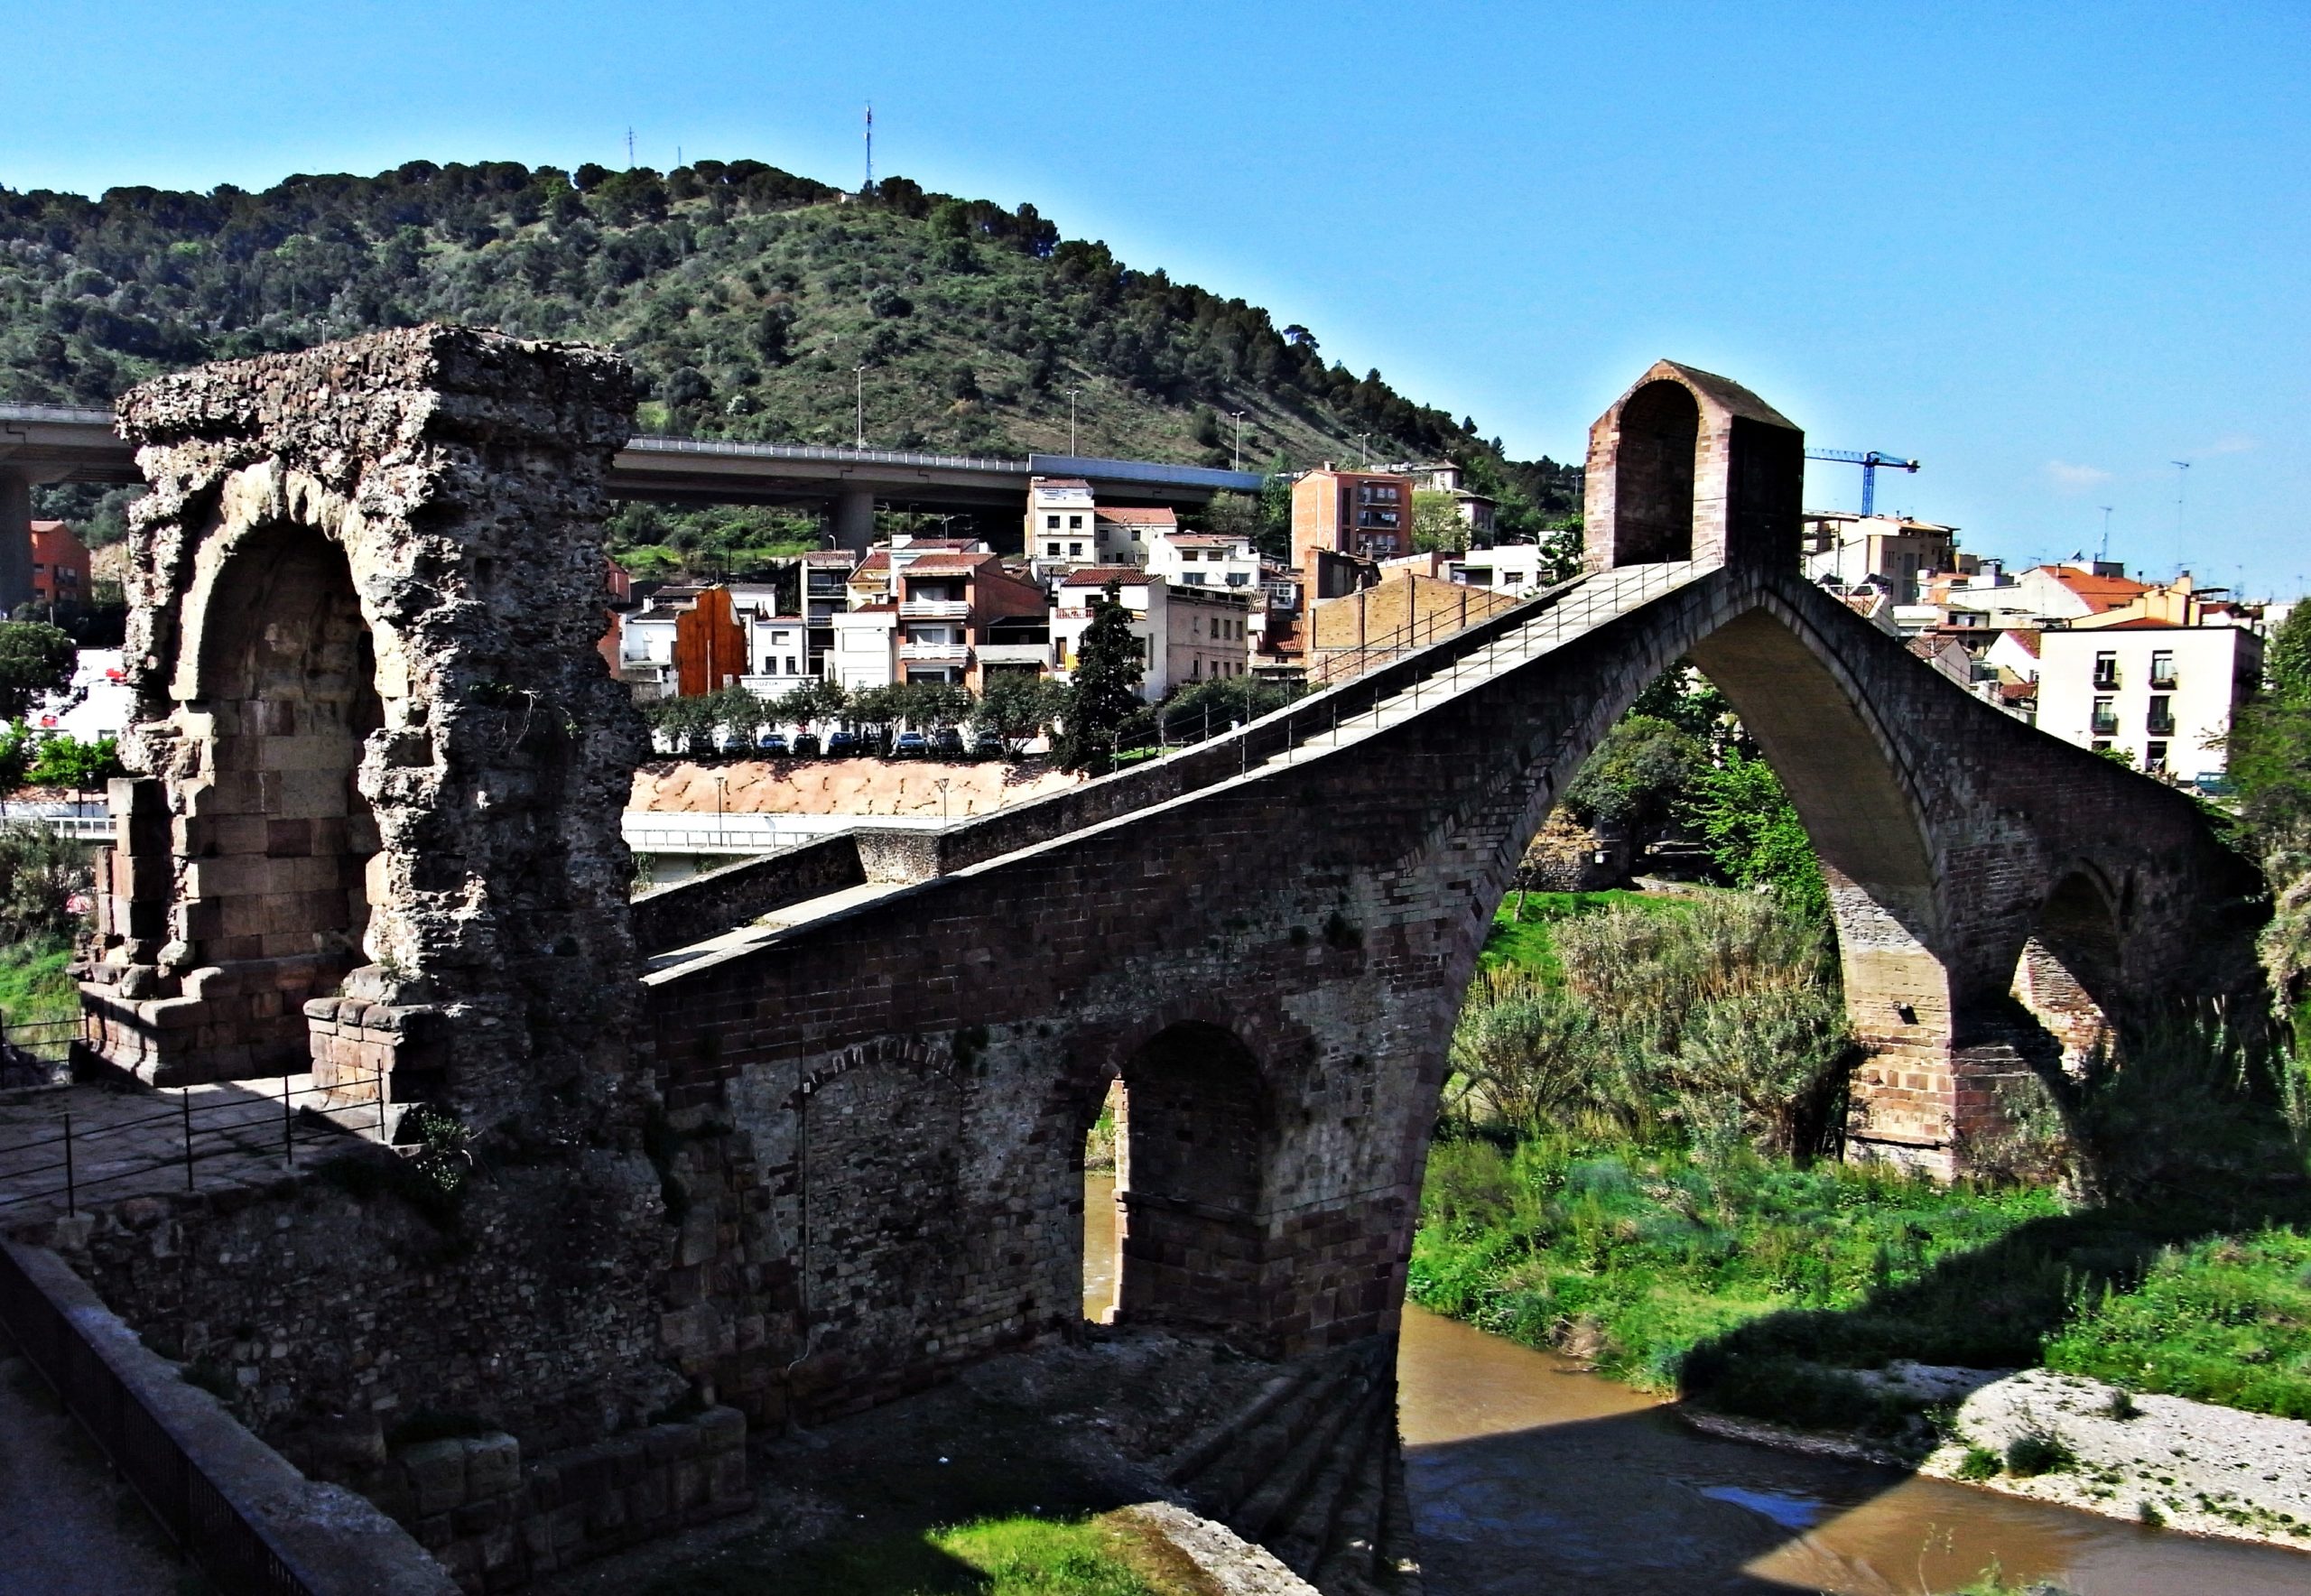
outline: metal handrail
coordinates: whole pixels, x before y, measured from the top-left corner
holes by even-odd
[[[317,1098],[340,1111],[367,1106],[376,1108],[376,1130],[381,1137],[385,1129],[387,1107],[383,1090],[386,1078],[383,1073],[348,1080],[328,1087],[292,1088],[284,1075],[278,1094],[251,1089],[249,1096],[194,1106],[190,1087],[175,1089],[179,1106],[130,1119],[76,1131],[70,1109],[60,1111],[57,1129],[0,1147],[1,1156],[54,1146],[60,1155],[54,1161],[0,1174],[7,1188],[0,1193],[0,1211],[63,1196],[68,1215],[77,1213],[80,1194],[92,1188],[181,1166],[188,1192],[195,1188],[194,1165],[219,1155],[245,1155],[252,1150],[245,1145],[225,1141],[234,1131],[253,1129],[264,1122],[249,1112],[254,1102],[280,1103],[280,1146],[284,1167],[294,1168],[297,1100]],[[79,1152],[94,1143],[164,1123],[181,1127],[181,1150],[87,1179],[79,1173]],[[200,1118],[230,1111],[245,1117],[222,1128],[195,1126]],[[17,1180],[62,1171],[63,1180],[28,1190],[15,1189]],[[380,1090],[367,1102],[328,1102],[352,1089],[375,1086]],[[195,1143],[196,1134],[211,1135],[225,1144],[200,1148]]]
[[[762,458],[914,466],[1022,473],[1030,470],[1029,461],[979,457],[964,457],[840,447],[644,435],[633,437],[626,447],[645,452],[678,452],[749,456]]]

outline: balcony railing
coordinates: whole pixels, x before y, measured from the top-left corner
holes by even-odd
[[[902,602],[899,612],[902,618],[933,620],[961,620],[969,618],[970,606],[967,600],[909,598]]]
[[[2177,676],[2173,668],[2163,670],[2153,669],[2149,677],[2149,687],[2158,691],[2171,691],[2177,686]]]
[[[2146,718],[2146,729],[2149,735],[2164,738],[2172,736],[2176,728],[2176,720],[2171,714],[2153,714]]]
[[[2117,717],[2111,713],[2099,713],[2093,716],[2091,721],[2091,734],[2097,737],[2113,737],[2118,729]]]
[[[1053,663],[1052,645],[1046,643],[1007,643],[1004,644],[983,644],[976,650],[981,665],[1017,665],[1029,664],[1048,668]]]
[[[901,660],[928,663],[969,663],[971,650],[968,645],[958,643],[906,642],[900,645],[899,654]]]
[[[2093,678],[2093,686],[2095,691],[2115,691],[2121,687],[2121,680],[2119,673],[2114,669],[2098,669]]]

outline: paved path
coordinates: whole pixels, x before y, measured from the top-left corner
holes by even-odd
[[[188,1190],[188,1146],[192,1185],[205,1191],[225,1186],[263,1186],[342,1146],[348,1130],[304,1110],[332,1106],[309,1075],[163,1090],[132,1085],[85,1084],[6,1094],[0,1101],[0,1229],[135,1196],[181,1193]],[[339,1116],[369,1124],[376,1110],[366,1105]],[[71,1165],[67,1169],[65,1132],[70,1120]],[[284,1110],[284,1088],[295,1114]]]
[[[115,1478],[95,1447],[28,1364],[0,1341],[0,1596],[172,1596],[180,1590],[180,1566],[173,1550],[132,1491]]]

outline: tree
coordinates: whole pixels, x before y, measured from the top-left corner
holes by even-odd
[[[1019,671],[1006,670],[988,673],[972,719],[976,728],[1001,738],[1016,753],[1022,745],[1046,731],[1063,713],[1067,695],[1064,687],[1048,678]]]
[[[1132,633],[1130,614],[1119,601],[1120,580],[1110,580],[1091,605],[1092,617],[1080,642],[1057,754],[1063,768],[1103,773],[1111,763],[1119,728],[1143,707],[1138,691],[1144,674],[1139,641]]]
[[[23,717],[39,699],[66,691],[70,685],[78,652],[71,637],[60,628],[40,622],[0,623],[0,719],[15,719]]]
[[[39,739],[24,777],[32,785],[85,793],[126,773],[118,756],[116,739],[108,736],[85,743],[69,735],[56,733]]]
[[[1416,490],[1413,496],[1413,548],[1418,552],[1463,552],[1468,546],[1470,527],[1459,513],[1458,502],[1452,493],[1435,490]]]
[[[1707,767],[1707,750],[1694,737],[1666,719],[1632,714],[1616,724],[1583,766],[1565,793],[1564,804],[1584,824],[1606,823],[1624,829],[1642,840],[1667,820],[1687,795],[1697,775]]]
[[[2259,855],[2273,895],[2273,915],[2260,940],[2264,963],[2275,995],[2295,1016],[2298,1057],[2311,1059],[2311,1014],[2303,1007],[2311,992],[2311,604],[2298,603],[2268,645],[2265,659],[2265,692],[2239,710],[2226,741],[2226,766],[2250,844]]]
[[[1698,771],[1685,816],[1697,827],[1720,869],[1740,886],[1767,886],[1794,910],[1819,922],[1828,918],[1828,890],[1801,818],[1772,768],[1764,761],[1731,749],[1717,765]]]

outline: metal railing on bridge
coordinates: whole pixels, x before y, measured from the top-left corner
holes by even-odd
[[[100,798],[78,800],[0,800],[0,823],[36,823],[43,825],[59,836],[83,840],[109,841],[116,832],[107,801]]]
[[[197,1191],[200,1165],[227,1158],[267,1162],[277,1156],[283,1171],[296,1168],[299,1125],[335,1141],[338,1131],[384,1140],[387,1117],[383,1074],[319,1086],[295,1087],[292,1077],[137,1091],[162,1106],[121,1118],[79,1115],[61,1107],[45,1127],[28,1137],[16,1126],[0,1133],[0,1226],[29,1208],[62,1202],[66,1216],[77,1215],[83,1201],[122,1195],[124,1183],[140,1183],[146,1192],[162,1189],[153,1177],[166,1174],[171,1191],[181,1170],[183,1192]],[[215,1100],[195,1102],[202,1091]]]

